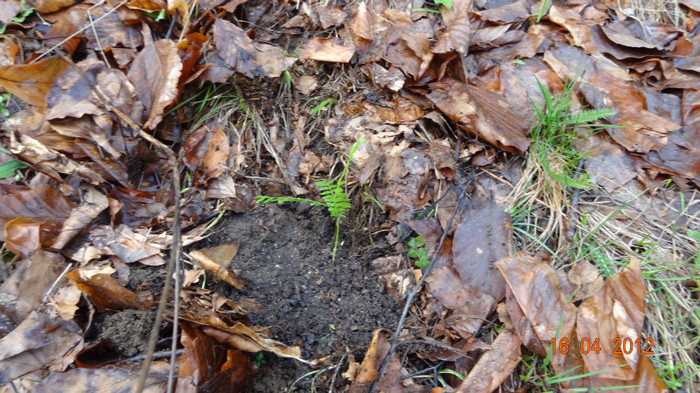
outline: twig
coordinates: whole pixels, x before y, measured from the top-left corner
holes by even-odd
[[[572,198],[570,209],[569,222],[569,226],[564,236],[568,239],[573,240],[578,219],[578,213],[580,194],[581,189],[577,187],[574,191]],[[575,178],[578,179],[583,166],[584,161],[582,159],[578,164],[575,174]]]
[[[408,314],[409,310],[414,298],[421,289],[426,278],[430,273],[434,267],[441,251],[445,240],[449,231],[445,230],[442,235],[439,243],[436,249],[428,267],[414,288],[409,294],[406,300],[405,306],[398,324],[395,333],[391,346],[384,359],[378,371],[378,375],[370,387],[369,393],[373,393],[382,376],[391,356],[395,351],[399,344],[398,339]],[[451,228],[453,220],[460,209],[461,203],[465,196],[467,188],[465,187],[460,194],[453,212],[447,224],[446,228]]]
[[[77,36],[96,23],[100,21],[108,16],[114,12],[120,7],[127,3],[130,0],[123,0],[117,5],[111,9],[103,15],[93,21],[89,24],[85,25],[75,32],[71,34],[63,40],[50,48],[45,52],[31,61],[30,63],[34,63],[44,57],[49,53],[53,51],[61,46],[73,38]],[[105,2],[103,0],[100,4]],[[95,7],[94,5],[91,9]],[[93,91],[96,89],[92,89]],[[55,52],[58,53],[58,51]]]
[[[181,235],[180,230],[181,221],[180,216],[181,205],[180,192],[180,180],[177,159],[172,149],[143,130],[141,126],[118,108],[111,105],[107,99],[75,63],[57,50],[56,53],[75,69],[86,82],[90,88],[97,96],[108,111],[112,111],[131,128],[138,131],[140,136],[166,153],[169,159],[172,173],[174,200],[173,242],[164,285],[156,313],[156,318],[150,335],[146,357],[142,366],[139,379],[133,391],[137,393],[142,392],[149,370],[159,333],[159,327],[162,322],[170,286],[174,271],[178,271],[175,278],[176,292],[174,299],[173,324],[173,331],[170,362],[170,371],[168,385],[168,392],[172,392],[172,385],[174,378],[174,366],[177,353],[177,323],[179,315],[179,293],[181,281],[179,277],[180,269]]]

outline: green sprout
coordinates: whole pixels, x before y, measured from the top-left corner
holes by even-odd
[[[415,266],[421,269],[426,269],[429,265],[429,260],[425,248],[425,244],[421,236],[413,237],[407,242],[409,249],[408,255],[414,262]]]
[[[349,169],[352,159],[356,151],[365,140],[364,138],[356,142],[352,147],[349,153],[348,162],[337,180],[332,180],[320,179],[316,181],[323,202],[305,198],[291,197],[275,197],[260,195],[255,197],[256,203],[280,203],[291,202],[308,203],[315,206],[325,206],[331,217],[335,222],[335,238],[332,256],[332,260],[335,261],[338,243],[341,219],[345,218],[351,207],[349,196],[344,187],[346,183],[345,178]]]

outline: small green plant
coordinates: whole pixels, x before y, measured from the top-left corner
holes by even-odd
[[[334,105],[337,103],[337,99],[333,98],[334,97],[329,97],[321,102],[321,103],[312,108],[309,113],[310,115],[314,116],[319,113],[327,107],[327,106]],[[313,100],[313,97],[312,99],[307,102],[307,103]]]
[[[325,206],[330,214],[331,218],[335,220],[335,237],[332,255],[332,260],[335,261],[338,243],[340,227],[340,222],[347,214],[351,208],[349,196],[344,187],[346,183],[345,178],[348,172],[354,154],[365,139],[359,139],[352,147],[350,151],[347,164],[341,173],[338,179],[332,180],[320,179],[316,181],[323,202],[310,199],[294,197],[275,197],[260,195],[255,197],[256,203],[279,203],[292,202],[307,203],[317,206]]]
[[[450,0],[435,0],[433,5],[438,6],[443,5],[447,10],[451,9],[452,5],[452,1]],[[436,10],[428,8],[413,8],[412,11],[417,12],[428,12],[440,14],[443,11],[439,10]]]
[[[28,167],[17,159],[13,159],[0,165],[0,179],[3,179],[15,176],[17,174],[17,170],[26,168]],[[11,155],[12,153],[4,148],[0,148],[0,151],[6,154]]]
[[[421,269],[426,269],[429,265],[429,260],[425,248],[425,244],[421,236],[417,236],[411,238],[407,243],[409,250],[408,255],[414,262],[415,266]]]
[[[539,23],[546,13],[548,9],[551,2],[551,0],[543,0],[542,2],[542,6],[539,11],[533,14],[534,17],[536,17],[536,21]]]
[[[5,117],[9,117],[10,113],[6,106],[6,104],[10,102],[9,101],[11,97],[10,93],[2,93],[4,94],[0,94],[0,114],[1,114]]]
[[[575,177],[579,163],[586,158],[586,154],[576,151],[575,144],[583,137],[576,133],[588,128],[593,134],[605,127],[616,127],[611,125],[589,124],[596,121],[610,116],[614,116],[617,112],[611,109],[605,108],[586,110],[573,115],[572,108],[575,82],[567,83],[563,92],[560,96],[553,96],[545,85],[538,81],[539,88],[544,98],[544,108],[535,103],[535,111],[539,124],[532,130],[531,137],[533,142],[530,151],[530,155],[535,156],[549,176],[554,180],[567,187],[586,189],[590,189],[590,184],[585,173],[582,174],[581,179]]]
[[[159,12],[145,12],[145,15],[150,18],[157,22],[159,22],[163,20],[165,20],[165,9],[163,9]]]

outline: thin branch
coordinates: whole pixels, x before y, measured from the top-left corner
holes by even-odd
[[[409,294],[406,300],[405,306],[398,324],[395,333],[391,346],[384,359],[378,371],[378,375],[370,387],[369,393],[373,393],[378,383],[381,379],[391,356],[395,351],[399,344],[398,340],[409,311],[411,305],[415,297],[421,289],[426,278],[430,273],[434,267],[441,251],[450,228],[466,194],[467,187],[465,187],[460,194],[453,212],[446,226],[447,230],[444,231],[428,267],[414,288]]]
[[[100,100],[107,110],[113,112],[130,127],[134,130],[138,130],[140,136],[160,149],[167,154],[171,167],[174,198],[173,242],[164,285],[156,313],[156,318],[150,335],[146,357],[142,366],[139,379],[133,391],[139,393],[143,391],[155,348],[159,333],[159,327],[162,322],[170,287],[174,272],[178,271],[175,279],[176,289],[173,316],[173,331],[170,364],[171,368],[169,377],[168,392],[172,392],[172,385],[175,361],[177,354],[176,350],[177,340],[177,328],[179,301],[179,293],[181,282],[179,278],[180,268],[181,238],[181,217],[180,180],[177,159],[172,149],[143,130],[141,126],[118,108],[111,105],[108,100],[73,61],[57,51],[60,56],[77,71]]]

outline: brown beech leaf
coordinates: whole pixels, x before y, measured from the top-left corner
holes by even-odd
[[[74,0],[36,0],[28,2],[28,5],[30,5],[34,8],[36,12],[43,14],[50,13],[72,6],[79,2]]]
[[[44,295],[59,277],[65,266],[63,257],[59,254],[42,251],[38,251],[25,260],[18,261],[16,269],[5,281],[0,288],[0,306],[11,318],[16,323],[24,319],[34,310],[38,309],[41,304]]]
[[[177,391],[182,392],[244,392],[249,381],[252,365],[246,354],[240,351],[225,349],[211,337],[205,334],[202,330],[184,322],[181,342],[184,348],[184,352],[180,360],[180,368]]]
[[[152,307],[155,303],[150,300],[141,298],[139,295],[125,288],[107,274],[96,274],[88,278],[83,278],[78,270],[74,270],[66,274],[66,277],[73,281],[81,291],[89,295],[98,311],[103,312],[107,310],[120,310],[126,308],[134,308],[139,309]]]
[[[105,3],[100,7],[93,7],[90,12],[93,20],[100,19],[99,23],[94,23],[94,27],[86,29],[84,33],[87,40],[87,44],[88,49],[100,50],[111,47],[138,48],[144,44],[142,35],[138,24],[125,20],[131,18],[138,18],[138,16],[134,11],[124,8],[119,9],[118,12],[110,12],[114,9],[110,4]]]
[[[182,65],[175,41],[164,39],[154,42],[147,40],[144,48],[134,59],[127,75],[134,86],[139,99],[145,106],[148,117],[144,124],[144,128],[153,129],[161,121],[165,108],[175,100],[178,92],[178,83],[182,69]]]
[[[61,230],[51,247],[55,249],[63,249],[73,237],[81,231],[85,230],[101,212],[105,210],[109,205],[108,198],[93,187],[83,187],[81,190],[82,199],[79,205],[71,211],[70,215],[65,221]]]
[[[47,106],[46,101],[46,96],[49,90],[52,88],[54,79],[62,74],[68,65],[63,59],[57,58],[47,58],[31,64],[21,65],[9,65],[0,67],[0,85],[12,94],[32,105],[43,107]]]
[[[137,9],[145,11],[150,12],[160,11],[166,8],[167,5],[165,0],[131,0],[125,5],[130,8]]]
[[[337,37],[329,38],[312,37],[304,43],[300,57],[300,59],[340,63],[348,63],[354,54],[356,49],[352,47],[343,46]]]
[[[510,244],[512,233],[509,216],[501,209],[494,205],[490,205],[483,209],[471,212],[464,219],[463,223],[459,225],[453,239],[453,264],[466,288],[480,290],[489,294],[499,302],[505,295],[505,281],[500,273],[494,268],[493,263],[509,255],[512,248]]]
[[[191,251],[189,254],[193,261],[197,263],[207,270],[215,274],[220,279],[237,289],[242,289],[247,283],[247,281],[237,277],[233,271],[229,269],[224,265],[216,261],[199,251]]]
[[[350,23],[350,26],[354,34],[361,39],[367,40],[371,40],[375,39],[373,18],[372,14],[368,11],[367,6],[365,2],[359,2],[358,7],[357,14]]]
[[[487,351],[482,355],[461,384],[456,393],[486,393],[495,391],[513,371],[521,359],[521,352],[520,348],[522,343],[520,337],[511,330],[504,330],[499,334],[491,345],[491,349]]]
[[[387,332],[383,330],[379,329],[373,332],[373,338],[352,384],[349,390],[350,393],[357,393],[366,392],[374,381],[379,377],[379,369],[383,360],[388,353],[391,345],[387,337]],[[392,393],[406,392],[401,376],[401,363],[396,353],[392,353],[388,364],[380,381],[377,385],[377,391]]]
[[[120,364],[116,366],[109,365],[98,368],[73,368],[65,372],[52,372],[37,385],[32,388],[32,393],[51,393],[59,391],[63,393],[85,393],[86,387],[102,393],[114,393],[130,391],[138,378],[140,370],[140,364],[136,362],[131,364]],[[143,391],[145,393],[161,393],[166,391],[169,368],[168,362],[162,361],[154,361],[149,369],[149,373]]]
[[[145,235],[142,231],[121,225],[115,229],[110,226],[103,225],[93,229],[90,234],[90,238],[94,246],[120,258],[124,263],[130,263],[138,261],[148,265],[161,265],[166,262],[161,256],[161,251],[166,245],[156,243],[153,238],[155,235],[150,234]]]
[[[187,139],[184,145],[185,156],[184,160],[186,165],[193,173],[197,184],[204,184],[209,180],[217,177],[226,171],[224,167],[230,155],[230,148],[227,135],[223,128],[219,124],[213,123],[211,127],[204,125],[193,132]]]
[[[465,130],[476,133],[488,142],[503,149],[522,153],[526,151],[530,143],[526,133],[528,124],[526,115],[514,112],[507,100],[501,93],[480,87],[469,85],[453,80],[444,80],[441,82],[432,84],[430,93],[426,95],[441,111]]]
[[[227,21],[218,18],[214,23],[213,32],[213,41],[216,46],[218,53],[225,63],[235,71],[251,78],[261,74],[257,61],[257,52],[252,41],[241,28]]]
[[[75,322],[54,318],[43,312],[33,311],[14,330],[0,340],[0,384],[6,385],[10,383],[16,378],[33,371],[41,369],[54,363],[56,368],[60,370],[72,362],[74,358],[82,347],[82,331]]]
[[[75,205],[58,191],[52,188],[48,184],[35,188],[15,191],[6,195],[0,196],[0,223],[5,229],[0,239],[4,241],[6,234],[8,221],[20,217],[27,218],[41,222],[48,227],[58,230],[66,219],[70,216],[71,212]],[[57,232],[51,231],[44,234],[46,240],[52,240]]]
[[[516,330],[525,343],[533,342],[527,347],[539,353],[543,348],[551,348],[550,340],[556,337],[575,341],[575,320],[577,312],[576,308],[561,291],[560,278],[551,266],[522,253],[512,256],[504,258],[494,264],[503,275],[518,305],[511,304],[509,311],[510,316],[515,326],[529,326],[536,339],[530,336],[528,330]],[[580,366],[581,361],[572,350],[565,355],[559,352],[552,356],[552,365],[557,373],[562,373],[576,366]],[[581,387],[586,380],[573,380],[570,387]],[[527,324],[522,323],[523,318],[527,320]]]
[[[447,26],[447,28],[441,36],[439,36],[436,45],[431,49],[432,53],[446,53],[454,51],[463,56],[467,55],[470,42],[470,37],[471,29],[469,15],[469,11],[471,7],[472,0],[459,0],[453,2],[453,6],[448,10],[443,11],[443,18]]]

